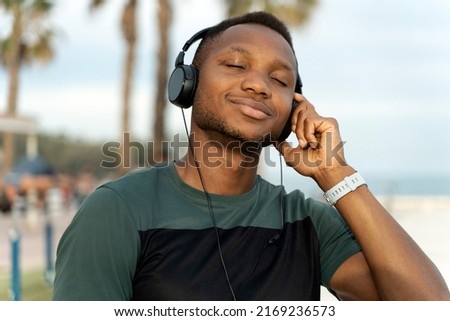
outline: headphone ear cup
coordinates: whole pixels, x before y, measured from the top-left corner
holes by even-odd
[[[285,125],[285,126],[282,131],[280,135],[277,140],[277,141],[282,142],[286,140],[289,136],[291,132],[291,127],[290,116],[288,120]]]
[[[168,86],[168,97],[170,102],[175,105],[182,108],[188,108],[192,106],[196,88],[197,84],[198,73],[196,68],[191,65],[178,65],[173,71],[169,79]]]
[[[298,105],[296,101],[294,101],[292,105],[292,107],[290,115],[282,131],[277,140],[281,142],[287,139],[289,136],[292,130],[291,129],[291,118],[294,111]]]

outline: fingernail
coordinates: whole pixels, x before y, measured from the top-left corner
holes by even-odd
[[[309,147],[313,149],[316,149],[318,146],[318,142],[308,142]]]

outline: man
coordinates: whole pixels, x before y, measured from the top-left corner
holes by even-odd
[[[346,163],[336,120],[320,116],[305,97],[293,91],[300,82],[291,38],[284,24],[268,13],[256,12],[225,21],[208,30],[198,48],[193,63],[197,72],[194,92],[189,151],[183,158],[174,162],[133,173],[99,188],[86,200],[62,238],[58,247],[54,296],[56,300],[319,300],[321,284],[342,300],[448,300],[450,296],[446,285],[438,270],[416,244],[375,199],[356,170]],[[308,199],[298,190],[287,195],[281,186],[273,186],[257,175],[257,166],[262,146],[272,142],[298,174],[311,177],[327,195],[331,204]],[[296,135],[299,144],[293,147],[279,137],[287,124]],[[326,152],[331,150],[339,150],[332,158]]]

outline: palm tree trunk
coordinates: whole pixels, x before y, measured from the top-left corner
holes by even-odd
[[[169,47],[169,29],[171,21],[171,6],[169,0],[159,0],[158,23],[159,21],[159,42],[158,59],[157,82],[157,88],[155,104],[154,133],[154,137],[153,152],[153,156],[148,159],[152,162],[160,162],[166,160],[168,151],[164,149],[163,142],[165,138],[165,117],[166,95],[167,80],[168,78],[167,72]]]
[[[122,113],[122,129],[121,133],[122,137],[121,151],[122,161],[122,166],[119,167],[120,175],[128,171],[131,165],[130,160],[130,155],[129,150],[125,150],[124,138],[125,134],[129,134],[130,130],[130,112],[131,108],[130,104],[134,70],[137,32],[136,29],[136,14],[137,0],[129,0],[124,9],[121,25],[124,37],[127,44],[123,78]]]
[[[13,27],[11,39],[11,54],[9,62],[8,60],[9,76],[8,98],[7,103],[7,116],[13,117],[16,116],[17,102],[19,83],[20,59],[20,50],[22,31],[22,14],[21,5],[18,1],[13,4]],[[3,171],[7,172],[11,170],[14,162],[14,133],[4,133],[4,160]]]

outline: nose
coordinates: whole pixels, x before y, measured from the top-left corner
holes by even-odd
[[[261,95],[268,99],[271,95],[271,91],[269,81],[266,76],[259,72],[255,71],[253,72],[248,72],[243,80],[241,85],[243,90],[247,92],[250,92],[257,95]]]

